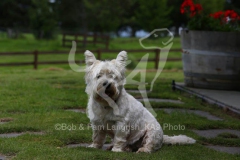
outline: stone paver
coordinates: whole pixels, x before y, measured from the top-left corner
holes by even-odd
[[[80,113],[86,113],[86,109],[66,109],[66,111],[70,111]]]
[[[0,160],[6,160],[6,157],[2,155],[0,155]]]
[[[21,133],[10,133],[0,134],[0,137],[3,138],[11,138],[20,136],[26,134],[41,135],[45,134],[42,132],[23,132]]]
[[[191,130],[200,136],[207,138],[213,138],[218,136],[219,134],[224,133],[228,133],[238,136],[239,139],[240,137],[240,131],[236,130],[226,129],[211,129],[207,130]]]
[[[67,145],[68,148],[72,148],[81,147],[87,147],[91,144],[89,143],[80,143],[78,144],[71,144]],[[102,148],[102,150],[107,150],[107,148],[108,148],[112,145],[110,144],[104,144]]]
[[[224,152],[232,154],[240,154],[240,147],[233,147],[217,146],[205,146],[205,147],[216,150],[217,151]],[[81,143],[77,144],[70,144],[66,146],[69,148],[83,147],[87,147],[91,144],[89,143]],[[112,145],[110,144],[104,144],[103,148],[101,149],[103,150],[107,150],[107,148],[108,148]]]
[[[183,104],[184,102],[178,100],[164,99],[150,98],[146,99],[137,99],[138,101],[143,102],[148,100],[150,102],[163,102],[170,103]]]
[[[192,113],[206,118],[210,120],[215,120],[213,121],[221,120],[219,121],[224,120],[220,118],[211,114],[208,112],[197,110],[183,109],[167,108],[159,108],[155,110],[163,110],[168,113],[171,114],[169,113],[175,112],[190,113]]]
[[[208,148],[213,149],[217,151],[224,152],[231,154],[240,154],[240,147],[232,147],[218,146],[205,146]]]
[[[14,120],[11,118],[1,118],[0,121],[0,125],[3,124],[9,123],[10,122]]]

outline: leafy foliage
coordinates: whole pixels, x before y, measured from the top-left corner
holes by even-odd
[[[31,0],[1,0],[0,3],[0,19],[1,19],[0,23],[0,27],[8,28],[7,29],[9,38],[18,38],[19,34],[19,29],[28,28],[29,20],[28,13],[28,9],[31,5]]]
[[[139,0],[139,8],[136,15],[138,21],[141,25],[141,27],[148,31],[152,31],[153,29],[160,28],[169,27],[172,22],[170,18],[169,20],[169,13],[173,10],[167,6],[167,0],[153,0],[151,1]]]
[[[225,11],[226,12],[221,11],[211,14],[207,13],[209,12],[205,10],[204,9],[201,4],[196,4],[191,0],[184,0],[184,1],[181,6],[180,10],[182,14],[184,14],[188,15],[190,19],[188,23],[188,28],[191,30],[196,30],[215,31],[240,31],[238,23],[239,19],[240,21],[240,16],[235,12],[233,10],[229,10]]]
[[[56,28],[57,25],[56,14],[52,7],[49,4],[48,0],[42,0],[40,1],[36,0],[32,0],[33,6],[29,11],[30,21],[30,25],[34,35],[37,39],[50,39],[54,37],[54,32]]]

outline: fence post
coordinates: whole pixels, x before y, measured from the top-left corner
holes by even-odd
[[[106,49],[108,49],[109,45],[109,41],[110,37],[108,35],[105,40],[106,46],[105,45]]]
[[[100,60],[101,60],[101,50],[97,50],[97,59]]]
[[[83,36],[83,48],[85,49],[86,48],[87,40],[87,35],[88,37],[87,33],[84,33]]]
[[[155,69],[158,69],[159,65],[158,67],[159,63],[159,57],[160,51],[161,50],[157,49],[155,51]]]
[[[96,46],[97,37],[96,32],[94,32],[93,39],[94,46]]]
[[[38,67],[38,51],[36,51],[38,50],[34,51],[34,69],[37,69]]]

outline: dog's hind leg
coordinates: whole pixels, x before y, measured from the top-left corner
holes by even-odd
[[[137,153],[142,152],[150,153],[159,149],[160,147],[161,149],[163,138],[163,133],[159,130],[148,130],[144,136],[142,143],[142,147],[138,149]]]

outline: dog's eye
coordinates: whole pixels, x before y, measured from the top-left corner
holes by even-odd
[[[98,75],[97,78],[98,79],[102,76],[100,75]]]

